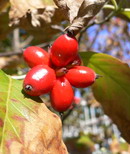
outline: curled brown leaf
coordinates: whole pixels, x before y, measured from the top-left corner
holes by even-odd
[[[89,21],[98,13],[106,2],[108,0],[84,0],[81,5],[78,11],[78,12],[77,16],[73,19],[72,24],[66,29],[69,31],[73,31],[75,35],[83,28],[88,25]]]
[[[35,26],[40,26],[40,22],[39,19],[41,18],[46,20],[44,21],[48,21],[47,22],[51,20],[52,15],[49,15],[53,13],[55,8],[54,7],[51,7],[51,9],[47,7],[46,9],[46,3],[44,1],[40,0],[35,1],[29,0],[25,1],[27,0],[18,0],[20,1],[14,0],[10,0],[11,8],[9,14],[10,22],[10,26],[19,24],[21,18],[26,17],[27,17],[27,14],[30,14],[32,19],[31,20],[32,25]],[[41,14],[39,14],[39,10],[43,9],[41,10],[43,10],[43,18]],[[47,11],[48,13],[48,14],[46,13]],[[53,8],[53,11],[52,9]]]

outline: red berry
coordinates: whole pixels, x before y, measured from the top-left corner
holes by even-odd
[[[72,104],[74,97],[74,95],[72,87],[68,81],[65,77],[60,77],[59,79],[58,77],[54,85],[50,95],[51,99],[51,102],[52,106],[56,111],[61,112],[66,111]]]
[[[50,92],[50,91],[52,88],[56,79],[55,73],[54,70],[49,67],[50,66],[44,65],[39,65],[34,67],[27,73],[27,74],[24,80],[23,87],[24,91],[28,94],[32,96],[39,96],[46,93]]]
[[[51,60],[54,65],[60,67],[66,66],[69,63],[74,60],[74,59],[77,55],[78,51],[78,43],[75,37],[71,37],[66,34],[62,35],[56,39],[51,48],[50,51]]]
[[[39,47],[35,46],[31,46],[27,48],[24,50],[23,56],[25,60],[29,66],[30,68],[31,66],[31,68],[35,66],[43,64],[41,65],[50,65],[50,58],[48,53],[43,49]]]
[[[83,66],[76,66],[72,68],[65,74],[66,79],[67,78],[71,85],[72,85],[78,88],[84,88],[89,86],[93,84],[96,78],[96,74],[91,68]]]

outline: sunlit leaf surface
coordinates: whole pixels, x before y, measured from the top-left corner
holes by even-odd
[[[130,19],[130,11],[121,11],[121,14],[125,15],[126,17]]]
[[[2,154],[13,153],[18,154],[22,152],[23,153],[48,153],[53,151],[58,154],[63,153],[61,152],[67,153],[67,151],[64,145],[62,140],[61,129],[61,123],[58,117],[53,113],[49,111],[46,107],[41,101],[39,98],[35,97],[35,101],[34,99],[24,95],[22,91],[22,81],[18,81],[13,79],[9,76],[8,76],[2,71],[0,71],[0,153]]]

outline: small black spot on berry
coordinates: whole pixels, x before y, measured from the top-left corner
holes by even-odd
[[[31,85],[26,85],[24,89],[27,91],[31,91],[33,89]]]

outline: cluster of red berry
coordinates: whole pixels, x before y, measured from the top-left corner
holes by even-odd
[[[81,59],[78,54],[78,43],[75,37],[64,34],[57,38],[54,42],[52,46],[50,47],[49,52],[47,52],[41,48],[35,46],[31,46],[25,49],[24,53],[23,54],[24,58],[28,65],[32,68],[27,74],[24,80],[23,87],[24,91],[28,94],[32,96],[39,96],[50,92],[51,104],[53,108],[57,111],[62,112],[67,110],[72,104],[74,97],[74,93],[72,87],[73,86],[79,88],[84,88],[89,86],[95,82],[96,76],[95,72],[91,69],[87,67],[83,66],[79,66],[81,65]]]

